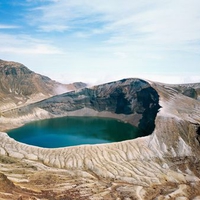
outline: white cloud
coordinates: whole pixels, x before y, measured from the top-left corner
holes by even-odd
[[[63,83],[69,83],[73,82],[80,81],[84,82],[91,86],[92,85],[96,85],[114,81],[126,78],[138,78],[149,81],[162,82],[160,83],[174,84],[193,83],[197,82],[200,83],[200,76],[193,75],[189,76],[169,75],[159,74],[155,75],[157,74],[137,73],[139,72],[132,73],[124,71],[120,73],[100,73],[99,75],[95,75],[91,76],[91,73],[87,72],[80,74],[79,73],[73,74],[75,73],[68,71],[70,72],[64,72],[56,75],[54,74],[47,74],[51,77],[54,77],[56,81],[57,80]]]
[[[199,63],[200,45],[200,11],[200,0],[183,0],[179,1],[167,0],[160,1],[156,0],[147,1],[143,0],[136,1],[130,0],[94,0],[69,0],[65,1],[61,0],[52,0],[44,1],[38,0],[39,4],[32,0],[27,0],[34,6],[25,17],[30,28],[30,36],[17,34],[9,35],[0,34],[1,53],[9,52],[13,55],[29,56],[30,66],[39,65],[39,61],[46,67],[46,71],[57,79],[61,75],[56,71],[61,71],[66,76],[62,79],[78,81],[85,79],[95,82],[101,82],[110,79],[114,80],[127,77],[139,77],[166,82],[182,82],[186,80],[198,80],[198,77],[194,79],[194,75],[200,73]],[[54,65],[58,66],[60,70],[54,70]],[[30,59],[31,56],[39,60]]]
[[[119,58],[125,59],[125,57],[126,59],[128,55],[124,52],[115,52],[114,55],[115,55]]]
[[[65,25],[58,25],[52,24],[54,25],[51,24],[49,25],[43,25],[38,28],[42,31],[49,32],[54,31],[63,32],[67,30],[68,28],[69,30],[69,27]]]
[[[181,79],[180,82],[186,83],[190,83],[199,82],[200,84],[200,75],[196,75],[192,76],[186,76],[179,78]]]
[[[38,27],[44,31],[63,31],[72,30],[77,37],[90,37],[93,35],[109,34],[106,40],[111,44],[123,43],[133,45],[138,42],[141,45],[154,45],[154,48],[162,44],[164,48],[181,50],[183,45],[190,46],[190,42],[200,40],[199,31],[200,33],[199,13],[200,1],[196,0],[190,0],[192,1],[184,0],[180,1],[166,0],[161,1],[155,0],[149,2],[145,0],[138,1],[126,0],[127,1],[119,0],[112,0],[108,1],[104,0],[98,0],[94,1],[86,0],[70,0],[68,1],[53,1],[48,5],[37,8],[38,20],[34,18],[33,21],[37,20]],[[96,23],[97,26],[93,27],[92,23]]]
[[[22,54],[63,54],[63,52],[61,50],[54,46],[48,43],[48,41],[36,39],[26,35],[20,35],[16,36],[7,34],[0,34],[0,39],[1,37],[0,43],[1,49],[0,47],[0,52],[3,53]]]
[[[4,24],[0,24],[0,29],[14,29],[21,28],[19,26],[11,25]]]
[[[6,53],[23,54],[47,54],[49,55],[54,54],[52,55],[59,54],[63,54],[62,52],[55,48],[47,45],[34,45],[36,46],[26,47],[28,48],[20,47],[4,47],[0,49],[0,52]]]

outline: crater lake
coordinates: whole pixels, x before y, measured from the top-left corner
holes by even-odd
[[[64,117],[60,118],[55,118],[37,121],[29,123],[19,128],[8,131],[8,135],[13,138],[17,141],[27,144],[41,147],[50,148],[54,148],[72,146],[87,144],[96,144],[116,142],[132,139],[143,135],[139,129],[127,123],[114,119],[109,118],[89,117]]]

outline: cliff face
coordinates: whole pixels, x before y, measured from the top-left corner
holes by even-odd
[[[19,143],[8,137],[6,133],[0,133],[0,155],[1,171],[0,194],[0,198],[5,199],[33,198],[38,199],[93,199],[97,200],[104,199],[124,199],[157,200],[174,199],[195,200],[200,199],[200,105],[200,101],[182,94],[179,86],[172,86],[160,83],[149,82],[137,79],[125,79],[122,80],[55,96],[48,99],[19,108],[3,112],[0,118],[1,129],[15,127],[31,121],[53,117],[70,116],[92,116],[113,117],[130,123],[146,131],[145,135],[150,135],[132,140],[109,144],[93,145],[86,145],[66,148],[50,149],[40,148]],[[11,191],[5,190],[7,184]]]
[[[82,109],[87,108],[94,110],[98,112],[106,112],[114,114],[117,116],[122,115],[126,116],[126,121],[135,126],[137,126],[142,129],[144,133],[148,135],[153,132],[155,125],[154,123],[156,115],[160,107],[158,101],[159,103],[159,97],[157,92],[146,82],[142,80],[136,79],[125,79],[120,81],[105,84],[91,88],[86,88],[78,92],[73,92],[54,97],[42,102],[37,105],[38,107],[47,111],[54,115],[58,115],[62,114],[65,115],[69,112]]]
[[[86,86],[82,83],[78,83],[65,85],[52,80],[49,78],[33,72],[23,65],[19,63],[0,60],[0,112],[4,110],[8,110],[25,104],[41,100],[65,91],[73,90],[79,88]]]
[[[145,81],[138,79],[125,79],[119,81],[105,84],[91,88],[85,88],[79,91],[66,93],[52,97],[43,101],[18,109],[2,113],[6,117],[10,116],[21,117],[29,114],[34,112],[33,110],[37,108],[41,109],[47,113],[51,116],[57,117],[71,115],[75,112],[74,116],[75,115],[88,115],[92,116],[98,113],[105,117],[111,117],[118,118],[140,128],[143,132],[145,136],[152,133],[155,127],[155,119],[160,107],[159,104],[159,96],[157,92]],[[87,110],[85,114],[83,112],[83,110]]]

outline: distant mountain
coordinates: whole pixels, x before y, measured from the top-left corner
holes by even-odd
[[[170,86],[178,91],[176,92],[179,92],[186,96],[190,97],[194,99],[200,100],[200,83],[191,83],[187,84],[180,84],[172,85]]]
[[[28,69],[27,67],[20,63],[0,60],[0,111],[9,109],[14,108],[18,106],[37,101],[47,98],[54,95],[63,93],[69,91],[75,90],[86,86],[86,84],[82,83],[62,84],[51,79],[47,77],[36,73]]]

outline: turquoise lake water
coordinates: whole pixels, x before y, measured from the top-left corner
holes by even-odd
[[[140,131],[135,127],[127,123],[122,122],[118,120],[107,118],[85,117],[64,117],[60,118],[56,118],[38,121],[27,124],[19,128],[11,130],[8,133],[9,136],[20,142],[36,146],[50,148],[54,148],[72,146],[84,144],[95,144],[115,142],[127,140],[135,138],[141,135]]]

